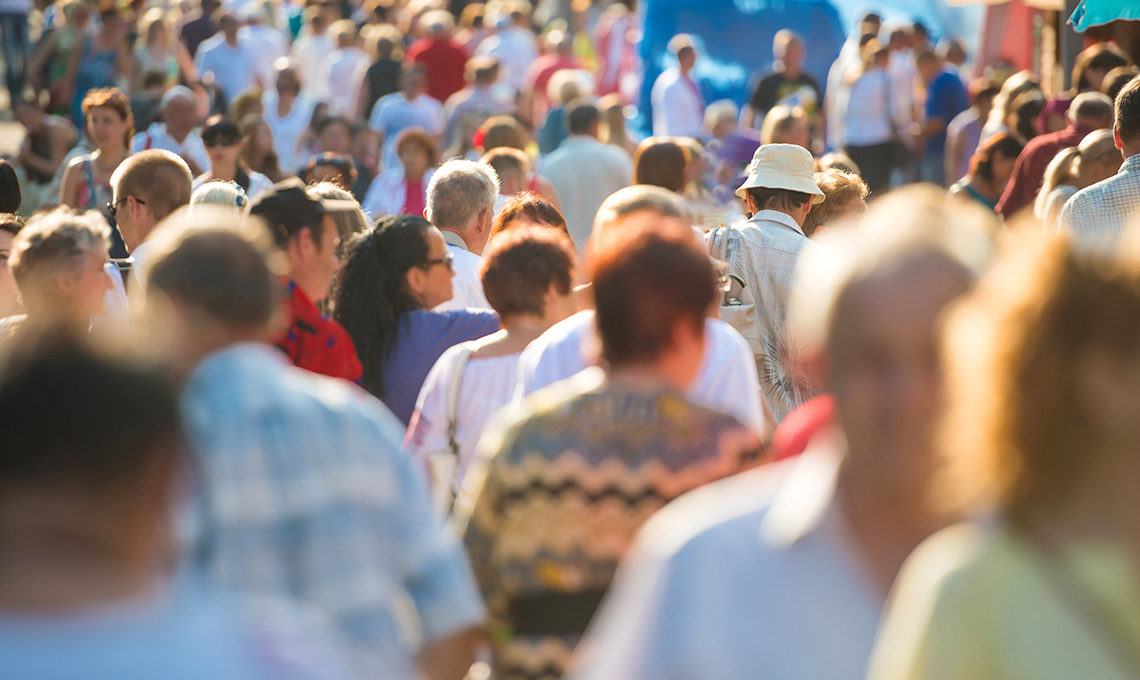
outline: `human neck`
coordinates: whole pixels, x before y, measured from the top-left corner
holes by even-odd
[[[609,380],[614,383],[644,389],[667,387],[682,391],[688,388],[688,377],[680,375],[665,358],[655,361],[633,364],[611,369],[607,372]]]
[[[127,154],[127,150],[124,144],[115,144],[104,147],[97,148],[97,161],[101,168],[111,168],[116,167]],[[104,162],[111,159],[112,163],[106,163]]]
[[[516,354],[522,352],[526,346],[545,331],[550,326],[540,316],[521,314],[508,316],[502,320],[502,329],[486,338],[480,345],[473,356],[480,358],[488,358]]]
[[[1125,144],[1121,149],[1121,154],[1124,159],[1126,159],[1136,155],[1140,155],[1140,140],[1129,144]]]
[[[230,163],[216,163],[211,166],[211,177],[216,180],[224,180],[231,181],[235,180],[237,171],[237,163],[236,160]]]

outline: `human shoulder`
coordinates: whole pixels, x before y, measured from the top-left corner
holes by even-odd
[[[1016,540],[1010,531],[993,520],[977,520],[953,525],[934,534],[918,546],[907,560],[899,574],[899,589],[909,589],[920,587],[938,599],[955,600],[959,595],[972,597],[984,592],[996,593],[1016,580],[1021,553]]]

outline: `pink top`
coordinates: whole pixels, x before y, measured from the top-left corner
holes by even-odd
[[[422,178],[416,181],[410,180],[405,180],[405,197],[403,206],[400,214],[423,215],[426,206],[425,193]]]

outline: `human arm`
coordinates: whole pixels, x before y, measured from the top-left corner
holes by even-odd
[[[73,160],[64,172],[61,183],[59,201],[60,205],[76,208],[80,208],[78,197],[79,191],[80,175],[82,171],[83,158],[81,157]]]

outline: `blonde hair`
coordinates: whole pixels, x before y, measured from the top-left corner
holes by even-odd
[[[1006,127],[1008,118],[1013,112],[1013,103],[1019,96],[1028,91],[1035,89],[1040,91],[1040,86],[1033,72],[1024,70],[1016,73],[1006,79],[994,99],[989,117],[986,124],[990,127]]]
[[[773,144],[796,123],[801,122],[807,127],[807,120],[806,115],[802,108],[776,105],[765,115],[760,132],[761,144]]]

